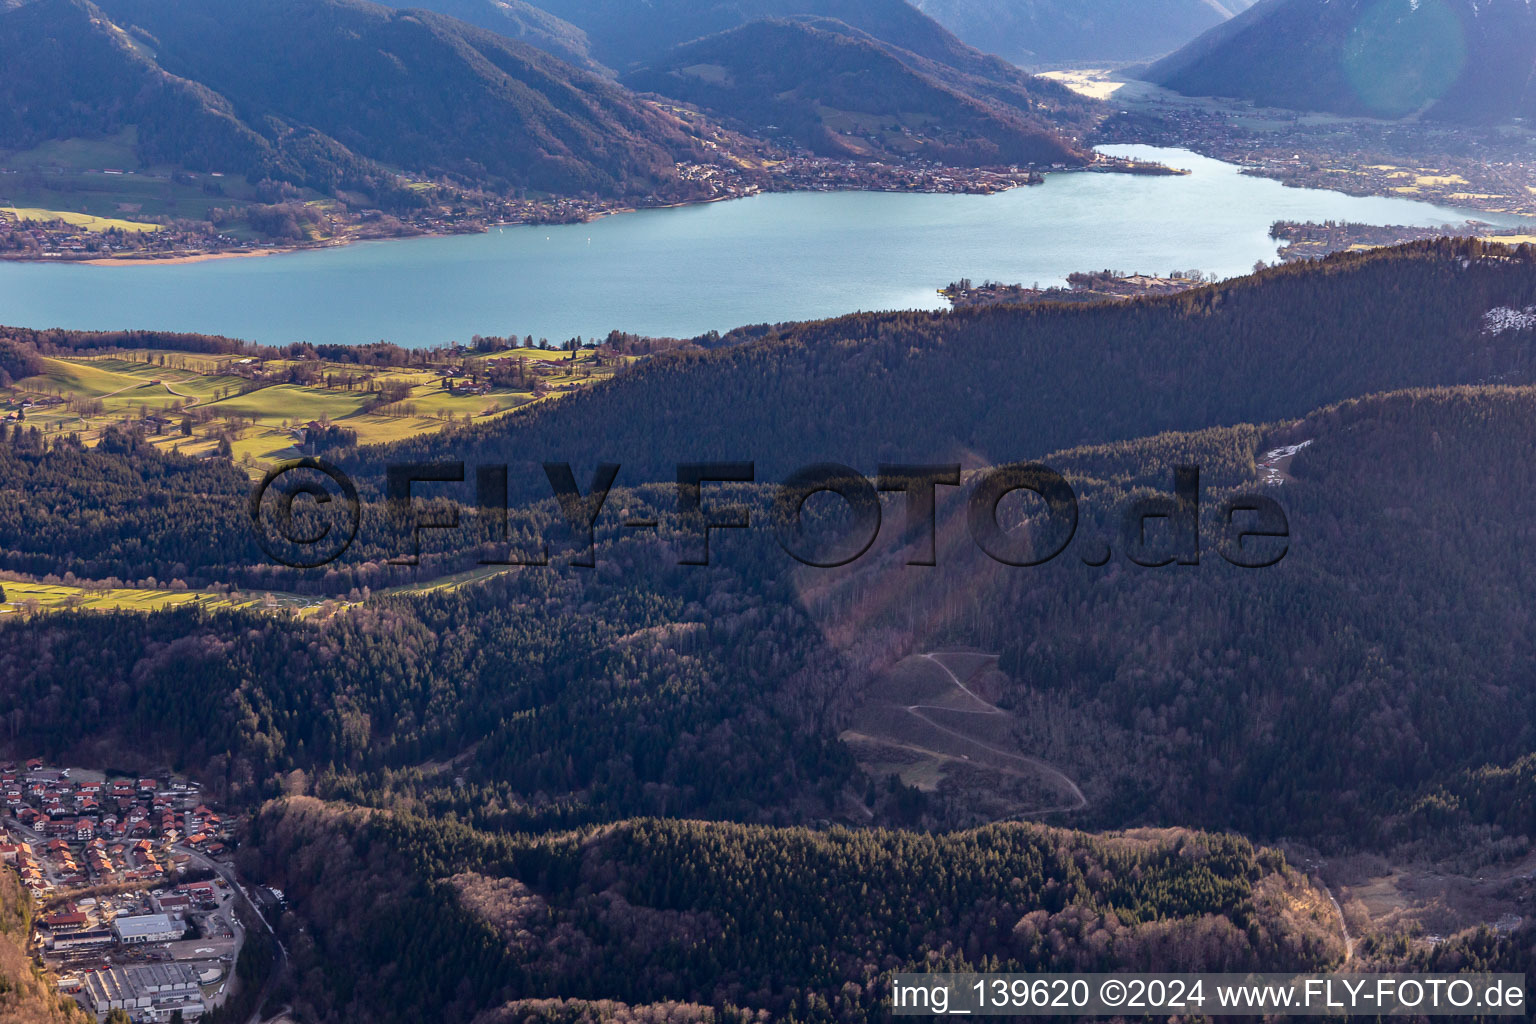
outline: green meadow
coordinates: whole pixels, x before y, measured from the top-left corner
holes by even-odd
[[[0,393],[0,405],[13,409],[24,400],[53,395],[66,401],[26,411],[27,422],[49,433],[74,431],[89,443],[111,424],[158,414],[172,423],[145,429],[151,443],[189,455],[212,455],[227,441],[234,460],[257,477],[273,463],[298,456],[304,425],[312,421],[328,422],[354,431],[362,444],[391,442],[441,430],[452,424],[479,421],[604,380],[613,370],[597,366],[593,352],[582,352],[574,362],[563,352],[527,348],[469,358],[469,374],[495,359],[524,358],[530,367],[547,367],[535,378],[544,389],[536,393],[531,379],[527,388],[493,388],[481,395],[452,395],[436,368],[367,367],[333,362],[306,366],[308,384],[287,382],[293,361],[266,360],[257,372],[235,357],[145,349],[95,356],[45,359],[46,371]],[[379,389],[391,385],[409,388],[399,400],[386,403]],[[182,433],[182,421],[191,421],[191,434]]]

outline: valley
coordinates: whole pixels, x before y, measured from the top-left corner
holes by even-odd
[[[1479,214],[1536,216],[1536,155],[1529,132],[1522,125],[1462,125],[1437,122],[1400,121],[1264,107],[1248,100],[1184,95],[1133,77],[1131,72],[1099,68],[1045,73],[1084,95],[1110,103],[1117,110],[1097,129],[1098,144],[1176,145],[1242,167],[1245,173],[1277,180],[1293,188],[1329,190],[1354,196],[1410,197],[1465,211],[1454,220],[1483,219]]]
[[[167,266],[129,264],[113,269],[0,261],[0,298],[14,324],[112,330],[127,326],[218,334],[276,345],[303,342],[431,347],[507,330],[555,339],[604,337],[614,329],[652,336],[688,338],[737,327],[836,316],[854,309],[935,309],[945,304],[936,289],[959,278],[1064,287],[1070,274],[1108,267],[1160,276],[1191,271],[1231,278],[1277,258],[1279,244],[1268,235],[1275,220],[1428,226],[1466,222],[1467,211],[1406,198],[1355,198],[1335,192],[1287,188],[1186,150],[1114,145],[1106,155],[1191,170],[1188,175],[1050,173],[1042,186],[975,194],[911,194],[838,190],[764,194],[741,200],[605,217],[590,224],[506,227],[485,233],[362,244],[274,256]],[[1519,217],[1485,214],[1478,218],[1502,227],[1520,225]]]
[[[1361,975],[1536,975],[1536,542],[1536,163],[1529,130],[1536,8],[1522,0],[38,0],[0,3],[0,1024],[884,1024],[901,1011],[899,976],[1260,974]]]

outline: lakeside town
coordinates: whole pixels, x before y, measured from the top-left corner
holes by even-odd
[[[241,887],[230,861],[238,834],[233,822],[214,809],[200,784],[165,771],[142,776],[78,767],[57,767],[35,757],[25,762],[0,764],[0,789],[4,802],[0,870],[14,870],[33,902],[31,952],[59,989],[101,1020],[120,1008],[135,1022],[190,1021],[224,1004],[232,993],[233,973],[249,927],[267,928],[263,914],[281,910],[282,893]]]
[[[1167,276],[1132,274],[1114,270],[1068,274],[1067,287],[1042,288],[988,281],[978,284],[966,278],[953,282],[938,291],[956,309],[976,308],[1003,305],[1024,305],[1054,302],[1077,303],[1124,300],[1141,296],[1174,294],[1192,289],[1210,281],[1209,277],[1198,270],[1170,272]]]
[[[1399,225],[1375,225],[1350,222],[1299,222],[1277,221],[1270,228],[1270,237],[1284,243],[1278,254],[1282,262],[1317,259],[1338,251],[1366,249],[1426,240],[1451,234],[1477,236],[1491,242],[1513,245],[1528,243],[1536,239],[1529,229],[1497,229],[1483,222],[1469,221],[1461,225],[1443,225],[1435,227],[1419,227]]]
[[[680,177],[696,187],[696,197],[683,203],[658,195],[641,202],[579,197],[512,198],[441,183],[407,183],[423,200],[415,210],[352,209],[334,200],[267,194],[274,202],[209,210],[206,218],[172,217],[144,218],[142,203],[117,203],[112,217],[8,205],[7,172],[0,169],[0,259],[108,264],[150,261],[181,262],[220,257],[261,255],[384,239],[483,233],[494,227],[581,223],[637,209],[718,202],[772,192],[857,191],[984,195],[1044,183],[1046,173],[1074,170],[1141,175],[1180,175],[1188,172],[1154,163],[1102,155],[1083,169],[1061,164],[971,168],[918,160],[898,162],[836,159],[800,153],[758,165],[680,164]],[[138,185],[170,180],[173,175],[93,167],[70,175],[89,190],[111,195],[129,177]],[[218,186],[222,175],[174,174],[185,185]],[[238,220],[248,225],[240,232],[224,229]]]
[[[1265,108],[1244,100],[1184,96],[1108,69],[1048,73],[1075,91],[1115,104],[1119,109],[1097,128],[1094,145],[1133,144],[1183,148],[1242,167],[1245,174],[1273,179],[1292,187],[1331,190],[1355,196],[1403,197],[1492,214],[1536,216],[1536,138],[1523,126],[1462,125],[1437,122],[1389,121]]]

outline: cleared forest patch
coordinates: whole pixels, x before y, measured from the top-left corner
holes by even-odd
[[[965,818],[996,820],[1083,809],[1088,803],[1077,785],[1057,768],[1028,754],[1022,746],[1019,720],[986,698],[995,688],[996,656],[975,651],[947,651],[916,655],[905,659],[871,684],[842,738],[866,772],[878,780],[894,775],[903,783],[941,799],[947,811]]]

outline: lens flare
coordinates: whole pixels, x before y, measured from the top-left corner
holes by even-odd
[[[1396,118],[1418,113],[1447,95],[1466,67],[1467,47],[1464,29],[1455,12],[1442,0],[1381,0],[1368,8],[1344,44],[1343,72],[1365,110],[1376,116]]]

